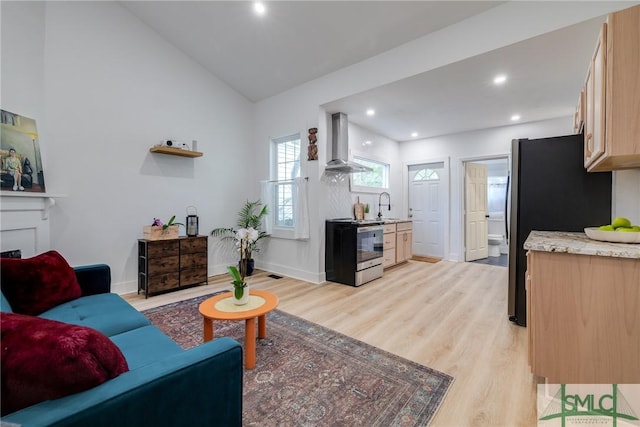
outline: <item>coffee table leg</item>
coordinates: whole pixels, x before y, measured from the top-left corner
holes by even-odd
[[[204,336],[203,341],[206,342],[211,341],[213,338],[213,323],[212,319],[211,319],[204,317],[203,326]]]
[[[255,323],[255,318],[251,318],[246,320],[245,333],[245,365],[246,369],[254,369],[256,361],[256,346]]]
[[[262,339],[266,338],[267,334],[266,329],[266,314],[258,317],[258,337]]]

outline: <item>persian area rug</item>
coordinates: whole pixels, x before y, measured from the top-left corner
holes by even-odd
[[[243,426],[363,426],[367,427],[412,426],[427,426],[442,402],[453,380],[450,376],[394,355],[324,327],[275,309],[267,315],[267,339],[257,339],[255,369],[244,371],[243,398]],[[197,307],[208,295],[170,304],[143,312],[151,321],[186,350],[203,342],[202,319]],[[244,321],[214,321],[214,336],[229,336],[244,344]]]

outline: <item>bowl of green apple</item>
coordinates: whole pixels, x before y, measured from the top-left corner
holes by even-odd
[[[588,238],[599,241],[622,243],[640,243],[640,225],[632,225],[629,219],[622,217],[617,217],[611,223],[597,227],[588,227],[584,229],[585,233]]]

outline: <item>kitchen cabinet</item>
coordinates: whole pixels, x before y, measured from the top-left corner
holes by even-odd
[[[607,171],[634,168],[640,168],[640,116],[640,50],[637,45],[640,38],[640,5],[608,15],[600,33],[589,68],[585,85],[585,140],[584,163],[589,172]]]
[[[412,255],[412,221],[401,221],[397,222],[384,224],[383,266],[386,268],[396,265],[411,259]]]
[[[138,281],[138,293],[143,291],[146,298],[150,295],[181,289],[189,286],[207,283],[208,270],[207,263],[207,236],[199,236],[195,237],[180,237],[175,239],[157,240],[138,239],[138,260],[139,264]]]
[[[545,378],[550,383],[640,383],[640,285],[640,247],[591,241],[582,233],[554,233],[561,236],[555,240],[541,239],[538,246],[535,241],[543,232],[533,231],[525,245],[529,250],[527,257],[526,287],[527,291],[527,320],[530,368],[534,374]]]
[[[574,134],[578,134],[583,132],[584,127],[585,107],[585,91],[584,89],[580,92],[576,109],[574,116],[574,120],[573,129]]]
[[[604,51],[606,40],[606,24],[603,24],[600,33],[587,75],[587,79],[585,84],[586,102],[586,116],[585,147],[584,151],[585,161],[585,167],[588,167],[603,154],[605,137],[604,110],[605,102],[604,98],[605,92],[605,82],[604,78],[605,64],[605,58]]]
[[[384,224],[383,245],[383,267],[386,268],[392,266],[396,264],[396,224]]]
[[[411,259],[412,255],[412,222],[404,222],[396,224],[396,263],[401,263]]]

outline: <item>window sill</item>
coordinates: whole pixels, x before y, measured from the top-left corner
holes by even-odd
[[[295,235],[294,230],[293,228],[285,228],[275,227],[272,229],[271,236],[272,238],[285,239],[292,240],[296,240],[294,236]]]

